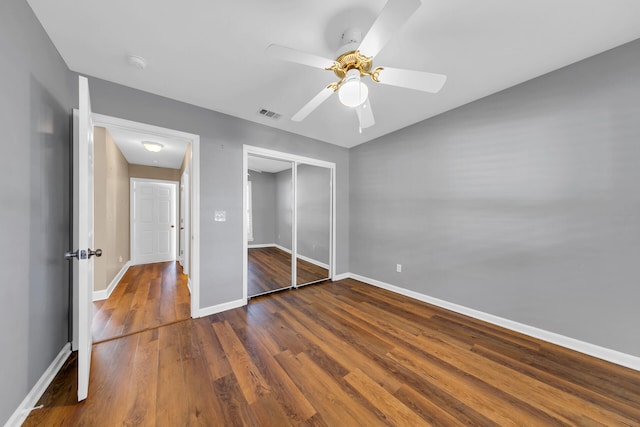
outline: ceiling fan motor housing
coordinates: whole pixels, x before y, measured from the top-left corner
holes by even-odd
[[[349,28],[342,33],[340,40],[340,46],[336,53],[336,58],[347,52],[357,50],[362,41],[363,34],[359,29],[355,28]]]

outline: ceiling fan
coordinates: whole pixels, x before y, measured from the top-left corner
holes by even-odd
[[[332,60],[272,43],[266,50],[267,54],[278,59],[301,64],[334,72],[340,80],[330,84],[322,90],[296,113],[292,117],[292,121],[302,121],[336,91],[342,104],[355,109],[359,122],[359,130],[373,126],[375,122],[368,95],[368,87],[362,81],[362,77],[369,76],[374,82],[389,85],[433,93],[437,93],[443,86],[446,80],[446,75],[418,71],[384,67],[373,68],[372,63],[373,59],[383,48],[396,31],[400,29],[421,5],[421,0],[389,0],[363,39],[358,29],[348,29],[343,35],[343,46],[339,49],[337,58]]]

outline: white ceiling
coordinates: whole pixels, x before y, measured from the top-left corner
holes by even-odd
[[[133,164],[176,169],[180,169],[186,152],[189,141],[153,134],[147,133],[137,130],[133,130],[115,126],[105,126],[120,150],[129,164]],[[156,153],[150,152],[145,149],[142,143],[147,141],[161,144],[163,147],[161,151]]]
[[[264,172],[273,173],[277,173],[292,168],[292,162],[274,159],[265,157],[249,155],[248,158],[248,169],[260,173]]]
[[[387,0],[328,0],[312,2],[293,0],[135,0],[27,0],[71,70],[295,133],[346,147],[354,146],[640,37],[640,0],[422,0],[422,6],[374,60],[374,65],[434,72],[448,75],[448,82],[439,94],[431,94],[370,83],[370,99],[377,124],[359,134],[356,115],[333,96],[302,122],[291,122],[290,117],[325,86],[336,79],[332,72],[269,59],[264,52],[268,44],[275,43],[333,59],[342,32],[350,27],[360,27],[365,33]],[[145,70],[134,69],[126,60],[128,53],[144,57],[149,63]],[[283,115],[279,120],[267,119],[256,112],[263,107]]]

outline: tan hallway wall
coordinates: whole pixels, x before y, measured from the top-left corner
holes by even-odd
[[[94,162],[95,168],[94,175],[94,223],[95,247],[103,250],[103,256],[95,261],[95,272],[94,291],[105,290],[130,258],[129,189],[129,165],[107,130],[101,127],[96,127],[94,131]]]
[[[134,178],[153,179],[160,180],[175,181],[180,182],[181,171],[177,169],[173,169],[130,164],[129,167],[129,177]]]

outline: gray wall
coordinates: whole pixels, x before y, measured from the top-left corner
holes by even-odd
[[[279,172],[275,174],[276,180],[276,218],[275,243],[287,249],[292,250],[292,221],[293,215],[292,192],[292,169]]]
[[[351,206],[351,271],[362,275],[468,307],[640,357],[640,309],[640,271],[637,266],[640,247],[640,40],[626,45],[355,148],[350,154]],[[396,262],[403,265],[403,273],[395,273]]]
[[[68,340],[69,287],[68,264],[63,257],[69,243],[69,137],[72,76],[25,1],[21,0],[3,0],[0,4],[0,66],[2,73],[0,80],[0,127],[2,134],[0,145],[3,155],[0,213],[0,269],[6,276],[0,287],[0,326],[2,379],[0,383],[0,426],[5,423]]]
[[[331,204],[331,190],[330,186],[331,174],[331,169],[310,165],[299,165],[297,169],[297,238],[298,242],[297,249],[298,254],[307,257],[325,264],[329,264],[330,259],[330,240],[331,230],[330,226]]]
[[[99,79],[90,78],[90,87],[94,112],[188,132],[200,135],[201,147],[201,194],[200,203],[201,239],[201,299],[200,306],[205,307],[242,299],[242,274],[243,244],[245,237],[242,232],[243,213],[242,208],[243,157],[242,144],[246,144],[337,163],[337,274],[349,271],[349,150],[342,148],[176,101],[139,91]],[[213,222],[214,210],[226,210],[227,222]]]
[[[276,212],[276,177],[274,173],[263,172],[259,173],[254,171],[250,171],[248,180],[252,183],[252,212],[253,234],[253,241],[247,243],[250,245],[269,244],[275,244]]]

